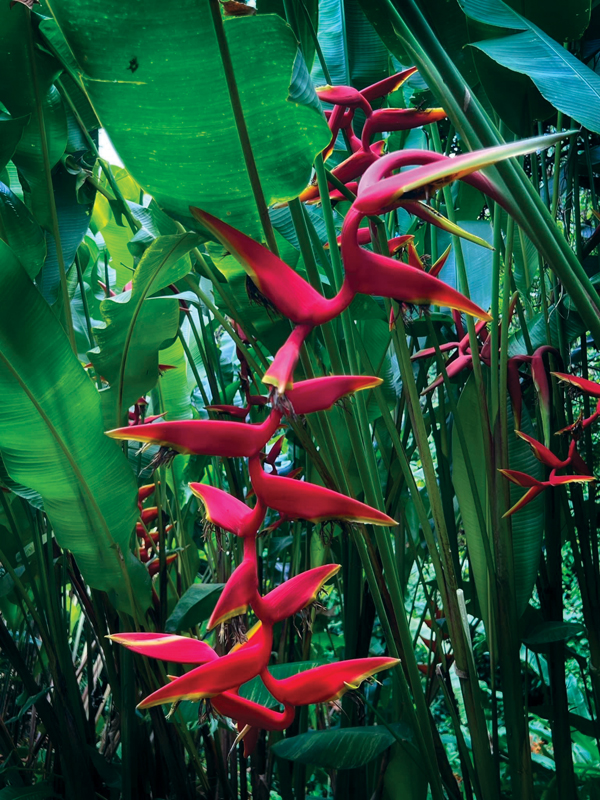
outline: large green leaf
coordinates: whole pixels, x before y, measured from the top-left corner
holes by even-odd
[[[343,0],[319,0],[319,11],[318,38],[331,79],[333,85],[347,85],[349,80],[346,62]],[[316,59],[312,71],[312,77],[316,86],[327,85],[327,80],[319,63]]]
[[[53,171],[53,181],[54,195],[62,254],[66,271],[73,265],[77,251],[89,227],[94,201],[94,191],[91,192],[87,202],[80,202],[77,190],[77,176],[72,174],[62,164]],[[47,233],[47,256],[37,283],[49,304],[56,302],[60,289],[60,272],[55,241],[53,234]]]
[[[387,49],[367,19],[357,0],[345,0],[344,5],[348,60],[351,84],[359,89],[381,80],[390,74],[389,55]]]
[[[67,138],[67,127],[65,111],[60,95],[52,84],[61,70],[60,63],[46,52],[34,46],[38,36],[27,9],[18,2],[12,9],[9,2],[0,6],[0,101],[14,118],[29,115],[29,119],[22,131],[13,156],[13,161],[27,181],[27,202],[38,222],[47,229],[51,230],[51,221],[48,190],[42,152],[36,90],[41,104],[48,147],[48,156],[51,168],[57,163],[65,149]],[[32,65],[31,53],[36,61]]]
[[[297,3],[288,5],[295,17],[291,23],[298,36],[306,64],[308,69],[311,70],[315,56],[315,47],[313,33],[318,30],[319,0],[302,0]],[[256,6],[258,14],[265,14],[274,13],[286,20],[286,14],[284,0],[257,0]]]
[[[44,233],[25,205],[4,183],[0,183],[0,239],[4,240],[11,248],[31,278],[35,278],[43,266],[46,255],[46,243]]]
[[[536,581],[543,534],[543,498],[538,498],[511,517],[513,553],[514,559],[513,567],[516,592],[517,613],[521,614],[525,609]],[[486,620],[488,611],[488,574],[482,532],[476,511],[476,503],[467,472],[465,460],[455,425],[452,436],[452,477],[464,529],[479,603]],[[475,382],[472,376],[465,385],[458,403],[458,413],[464,433],[478,493],[488,529],[490,525],[489,489],[487,484],[483,437],[484,426],[482,421]],[[524,472],[538,479],[543,479],[541,463],[534,457],[528,445],[513,433],[513,420],[509,414],[509,468]],[[535,436],[527,410],[523,407],[521,424],[522,430],[529,435]],[[510,503],[515,504],[524,491],[511,485]]]
[[[99,346],[88,352],[96,370],[110,385],[115,414],[125,409],[138,397],[151,389],[159,378],[158,350],[170,345],[176,334],[179,322],[179,301],[172,297],[149,297],[187,275],[191,268],[190,260],[187,255],[200,241],[200,237],[192,232],[159,237],[146,250],[134,274],[132,289],[103,301],[100,308],[105,324],[94,329]],[[115,417],[114,423],[119,425],[119,419]]]
[[[392,733],[383,726],[366,726],[316,731],[312,731],[290,738],[285,739],[273,745],[272,750],[278,757],[293,761],[329,769],[354,769],[365,765],[381,754],[396,741]],[[397,723],[393,726],[396,732],[408,742],[412,738],[410,730],[404,725]]]
[[[114,593],[115,601],[121,607],[128,606],[128,593],[117,547],[122,550],[137,602],[146,608],[150,599],[148,571],[129,553],[129,544],[137,513],[135,480],[119,446],[104,435],[98,393],[73,353],[58,321],[8,247],[0,241],[0,389],[3,401],[0,405],[0,447],[6,469],[13,480],[40,493],[59,544],[73,552],[84,577],[91,586]]]
[[[9,160],[11,159],[20,140],[24,129],[29,120],[29,115],[22,116],[13,118],[6,115],[0,114],[0,171],[4,169]]]
[[[458,0],[466,15],[477,22],[503,30],[515,31],[509,35],[478,42],[473,45],[501,65],[511,70],[528,76],[551,105],[594,132],[600,132],[600,77],[576,58],[558,42],[551,38],[538,27],[500,0]]]
[[[129,172],[165,209],[189,217],[189,204],[201,207],[250,233],[260,233],[258,217],[240,145],[208,3],[184,0],[174,9],[162,0],[151,0],[143,4],[124,4],[119,0],[54,0],[49,4],[83,72],[83,80],[95,110]],[[265,197],[269,204],[297,196],[307,183],[315,154],[326,146],[329,134],[292,31],[277,14],[226,19],[224,24],[253,149]]]

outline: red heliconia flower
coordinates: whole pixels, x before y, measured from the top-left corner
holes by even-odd
[[[562,469],[570,464],[570,458],[563,460],[560,459],[546,447],[544,445],[525,433],[518,430],[514,432],[522,439],[529,444],[534,455],[541,463],[553,470]]]
[[[351,270],[346,270],[346,281],[353,292],[386,297],[409,305],[427,306],[433,304],[457,309],[467,314],[486,321],[491,321],[491,316],[466,297],[440,280],[423,271],[414,268],[388,257],[357,247],[352,256],[353,265]]]
[[[182,454],[210,455],[228,457],[248,457],[258,452],[272,436],[280,425],[281,416],[277,411],[273,411],[262,424],[247,424],[239,422],[208,420],[192,420],[161,422],[136,426],[134,432],[128,427],[115,429],[105,433],[110,437],[119,440],[130,439],[149,444],[156,444]]]
[[[228,579],[208,622],[208,630],[234,617],[244,614],[250,605],[256,605],[255,601],[258,596],[258,583],[256,549],[254,538],[245,538],[244,543],[244,558]]]
[[[360,108],[368,117],[372,112],[371,105],[361,93],[353,87],[347,86],[336,86],[326,85],[315,89],[320,100],[332,104],[346,108]]]
[[[311,703],[318,703],[336,700],[343,696],[349,689],[356,689],[365,680],[380,671],[394,667],[400,663],[398,659],[387,657],[373,657],[369,658],[355,659],[319,666],[281,680],[275,679],[265,667],[261,672],[261,677],[270,693],[280,702],[296,706]]]
[[[158,556],[157,556],[154,561],[150,562],[147,567],[150,577],[154,577],[160,570],[160,560]],[[175,561],[178,557],[178,553],[173,553],[165,556],[165,566],[168,566]]]
[[[551,146],[564,137],[563,132],[540,137],[536,137],[472,152],[432,163],[386,178],[367,188],[360,185],[356,205],[357,209],[366,214],[381,213],[392,210],[406,200],[428,199],[434,192],[453,181],[467,177],[472,173],[505,159],[522,155]],[[486,193],[505,207],[505,203],[496,189],[486,189]]]
[[[417,67],[411,67],[386,78],[376,83],[370,85],[361,90],[361,94],[370,102],[374,100],[385,96],[395,91],[410,77],[417,72]]]
[[[293,373],[300,356],[300,351],[305,339],[313,329],[312,325],[301,324],[296,326],[286,341],[278,351],[262,378],[262,382],[273,387],[277,395],[282,395],[293,387]]]
[[[108,638],[126,647],[136,653],[146,656],[175,663],[198,665],[204,663],[217,660],[219,658],[214,649],[204,642],[197,639],[172,634],[158,633],[122,633],[109,635]]]
[[[201,483],[188,483],[193,494],[200,498],[205,508],[205,516],[207,521],[212,524],[242,538],[254,538],[264,519],[266,508],[259,500],[253,510],[244,503],[224,491],[210,485]]]
[[[312,327],[329,321],[339,315],[354,298],[344,287],[335,298],[329,299],[325,298],[283,261],[262,245],[219,219],[199,209],[190,207],[192,213],[221,243],[238,260],[261,293],[274,305],[277,310],[295,324],[307,326],[306,335]]]
[[[142,701],[137,707],[141,709],[182,700],[196,701],[214,696],[237,687],[255,677],[267,664],[271,654],[272,640],[272,628],[262,624],[254,636],[242,646],[215,661],[203,664],[154,692]]]
[[[143,502],[155,492],[157,484],[151,483],[153,484],[144,485],[138,489],[138,504],[141,510]]]
[[[361,139],[363,148],[368,148],[371,139],[374,134],[384,132],[404,131],[443,120],[447,116],[444,108],[428,108],[424,109],[410,108],[405,109],[395,108],[384,108],[373,111],[367,119],[363,128]]]
[[[303,572],[285,581],[266,595],[255,600],[256,606],[254,610],[257,616],[264,622],[268,624],[274,624],[294,615],[312,604],[317,598],[325,583],[342,568],[337,564],[327,564]]]
[[[556,435],[568,433],[572,434],[577,439],[583,430],[584,430],[596,421],[600,416],[600,399],[597,404],[596,409],[589,417],[585,418],[583,417],[583,413],[571,424],[556,432]]]
[[[558,372],[552,372],[551,374],[560,380],[569,384],[582,393],[593,397],[600,398],[600,384],[574,375]]]
[[[517,485],[527,489],[527,491],[520,500],[507,511],[502,517],[507,518],[521,509],[548,488],[564,485],[571,483],[583,483],[595,481],[595,477],[588,475],[576,475],[556,476],[553,469],[547,481],[541,481],[525,473],[519,471],[507,469],[501,469],[499,470],[508,480]]]
[[[159,512],[158,507],[150,507],[142,510],[141,515],[141,520],[145,526],[157,519]]]
[[[297,415],[304,415],[315,412],[329,410],[342,398],[356,392],[380,386],[384,380],[373,376],[352,376],[324,376],[295,383],[293,387],[286,392],[287,399]]]
[[[244,559],[232,574],[223,591],[208,623],[209,630],[221,623],[246,612],[249,605],[263,623],[272,625],[298,613],[315,601],[325,582],[340,570],[340,565],[331,564],[311,569],[289,579],[263,597],[258,592],[257,564],[254,540],[247,539],[244,543]]]
[[[385,141],[381,140],[369,146],[359,149],[332,170],[332,174],[343,183],[347,184],[352,181],[361,176],[371,164],[375,163],[383,154],[385,147]],[[302,202],[315,201],[320,197],[318,186],[311,183],[300,195],[298,199]],[[335,188],[330,184],[332,190]]]
[[[393,526],[397,524],[392,518],[380,511],[365,504],[334,491],[318,485],[285,477],[269,475],[263,471],[258,455],[249,460],[250,477],[256,495],[264,504],[291,519],[306,519],[315,523],[331,519],[376,525]]]

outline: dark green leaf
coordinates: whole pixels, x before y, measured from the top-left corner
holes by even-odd
[[[210,583],[212,584],[193,584],[180,599],[165,625],[166,632],[173,633],[179,633],[208,619],[214,608],[224,587],[224,584]]]
[[[367,726],[313,731],[280,741],[271,748],[278,757],[293,761],[329,769],[354,769],[365,765],[382,753],[396,741],[393,735],[384,726]],[[395,731],[409,742],[413,736],[407,726],[398,723],[393,726]]]
[[[25,205],[4,183],[0,183],[0,238],[8,244],[31,278],[35,278],[44,264],[46,256],[46,243],[44,233]]]
[[[564,641],[570,638],[587,634],[584,625],[580,623],[549,621],[537,626],[527,633],[523,640],[524,644],[531,646],[541,645],[560,641]]]

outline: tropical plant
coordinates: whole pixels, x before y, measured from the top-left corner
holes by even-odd
[[[596,798],[600,790],[600,578],[595,491],[600,384],[594,380],[600,339],[598,165],[600,79],[596,72],[600,17],[589,0],[564,5],[467,0],[284,0],[121,3],[116,0],[3,0],[0,10],[0,660],[0,797],[304,798]],[[106,156],[106,134],[119,158]]]

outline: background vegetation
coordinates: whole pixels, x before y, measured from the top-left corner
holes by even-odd
[[[215,1],[42,0],[42,4],[1,0],[0,19],[0,798],[193,798],[535,798],[600,797],[600,560],[594,483],[553,487],[513,516],[502,516],[523,494],[497,471],[507,467],[546,481],[549,470],[514,432],[517,426],[565,460],[570,438],[554,433],[593,413],[595,400],[568,392],[550,370],[595,380],[600,336],[598,192],[600,167],[600,10],[591,0],[510,0],[258,0],[256,16]],[[307,569],[331,562],[343,565],[316,607],[276,628],[272,664],[277,677],[327,661],[385,654],[401,657],[401,666],[339,702],[301,708],[288,732],[263,733],[249,760],[227,720],[187,701],[169,718],[165,707],[136,712],[138,700],[166,682],[166,666],[117,648],[105,636],[123,630],[163,631],[204,637],[223,652],[233,641],[234,629],[208,633],[205,627],[225,582],[242,559],[241,542],[203,532],[203,509],[187,482],[208,482],[244,499],[250,490],[244,460],[182,454],[153,473],[149,465],[158,448],[119,447],[104,431],[164,412],[169,420],[220,418],[211,405],[245,403],[240,364],[248,363],[253,394],[267,394],[259,379],[290,332],[289,323],[249,301],[243,267],[191,219],[189,205],[200,207],[266,244],[316,287],[334,288],[341,266],[335,241],[351,202],[300,203],[314,163],[324,189],[323,152],[330,134],[314,87],[328,83],[361,89],[411,65],[419,72],[381,102],[395,108],[444,107],[446,120],[384,137],[388,151],[420,148],[454,155],[545,132],[575,130],[557,145],[487,170],[513,212],[510,216],[473,187],[457,182],[430,198],[432,206],[494,249],[453,237],[399,209],[379,218],[387,238],[412,233],[418,253],[434,261],[453,244],[440,277],[490,312],[488,359],[480,359],[474,323],[463,320],[472,363],[449,379],[439,347],[462,337],[448,310],[408,311],[389,329],[390,302],[360,294],[341,317],[310,334],[295,379],[335,373],[379,375],[383,385],[331,410],[290,422],[276,464],[281,475],[300,467],[303,477],[373,505],[400,522],[394,529],[282,521],[271,513],[258,546],[262,592]],[[592,472],[599,466],[596,428],[577,429],[579,453]],[[155,527],[160,546],[151,574],[140,557],[140,538]],[[109,165],[97,150],[99,127],[105,128],[124,166]],[[330,170],[350,154],[341,135],[325,166]],[[137,488],[155,481],[155,493],[140,518]],[[266,705],[271,698],[257,679],[241,692]],[[437,391],[421,394],[439,373],[444,377]],[[428,358],[409,359],[423,348],[434,348]],[[257,171],[248,171],[248,141]]]

